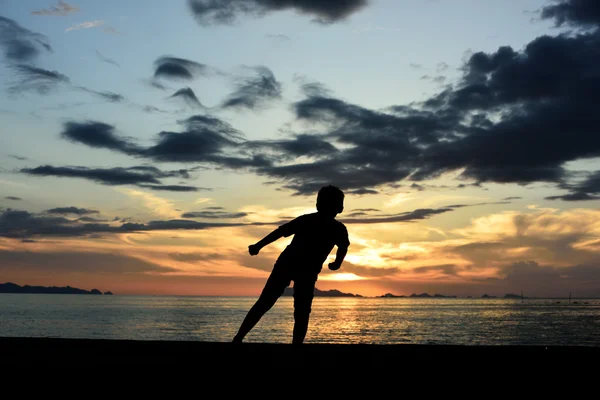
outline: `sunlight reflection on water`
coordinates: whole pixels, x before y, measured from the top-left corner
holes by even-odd
[[[508,299],[428,299],[394,298],[315,298],[306,343],[426,344],[491,345],[519,344],[600,346],[600,300],[581,300],[569,304],[568,300],[530,299],[524,301]],[[223,342],[230,341],[255,298],[231,297],[183,297],[49,295],[0,294],[0,336],[53,337],[154,340],[189,340]],[[247,342],[290,343],[293,325],[293,298],[283,296],[247,337]]]

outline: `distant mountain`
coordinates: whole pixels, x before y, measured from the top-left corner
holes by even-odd
[[[414,293],[409,296],[409,297],[414,298],[455,298],[457,297],[453,295],[446,295],[438,294],[430,295],[427,293],[415,294]]]
[[[85,294],[102,295],[102,292],[97,289],[93,289],[90,291],[82,289],[74,288],[69,286],[63,287],[56,287],[32,286],[28,285],[22,286],[9,282],[0,285],[0,293],[19,293],[23,294],[27,293],[42,294]],[[104,294],[113,294],[108,292]]]
[[[407,296],[403,295],[395,295],[391,293],[387,293],[378,297],[387,298],[403,298]]]
[[[315,297],[364,297],[358,294],[344,293],[338,290],[334,289],[326,291],[322,291],[315,287],[314,294]],[[294,291],[292,287],[289,287],[284,290],[283,296],[293,296]]]

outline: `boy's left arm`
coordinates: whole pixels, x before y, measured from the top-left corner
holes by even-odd
[[[329,269],[334,271],[339,269],[347,253],[350,244],[348,236],[348,233],[344,225],[342,232],[342,234],[337,244],[337,248],[335,260],[329,264]]]

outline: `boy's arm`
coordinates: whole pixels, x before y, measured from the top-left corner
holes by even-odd
[[[339,238],[337,242],[337,250],[335,260],[329,264],[329,269],[334,271],[339,269],[347,253],[350,244],[346,227],[342,225]]]
[[[270,233],[258,242],[254,244],[249,246],[249,252],[252,256],[258,254],[261,249],[267,245],[277,240],[283,236],[283,232],[279,229],[276,229]]]
[[[340,268],[343,261],[346,255],[348,250],[348,246],[340,246],[342,247],[337,247],[336,257],[334,261],[333,262],[329,264],[329,269],[332,270],[337,270]]]

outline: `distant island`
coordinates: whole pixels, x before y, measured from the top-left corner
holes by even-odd
[[[427,293],[415,294],[414,293],[408,296],[404,295],[395,295],[391,293],[387,293],[377,297],[384,298],[457,298],[457,295],[447,295],[437,294],[431,295]],[[520,295],[514,294],[506,294],[502,297],[505,299],[527,299],[528,297]],[[497,298],[497,296],[487,295],[489,294],[483,294],[480,298],[489,299]],[[472,298],[472,296],[467,296],[467,298]]]
[[[344,293],[338,290],[334,289],[326,291],[319,290],[318,288],[314,288],[314,296],[317,297],[364,297],[358,294]],[[293,296],[294,291],[292,287],[287,287],[284,291],[283,296]]]
[[[427,293],[415,294],[414,293],[409,296],[401,295],[395,295],[390,293],[387,293],[378,297],[387,298],[455,298],[458,296],[451,295],[453,296],[438,294],[431,295]]]
[[[104,294],[97,289],[87,290],[75,288],[69,286],[63,287],[57,287],[53,286],[49,287],[39,286],[32,286],[28,285],[22,286],[9,282],[2,284],[0,282],[0,293],[37,294],[81,294],[102,295]],[[111,291],[106,291],[104,295],[112,295]]]

